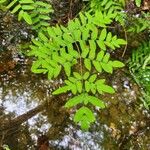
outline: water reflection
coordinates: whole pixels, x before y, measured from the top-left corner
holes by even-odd
[[[149,112],[143,109],[143,107],[139,108],[138,95],[138,90],[136,86],[129,81],[131,80],[122,73],[121,78],[119,72],[116,72],[115,76],[112,83],[113,85],[119,92],[114,95],[105,95],[104,98],[109,107],[97,113],[97,118],[99,121],[93,125],[89,132],[84,132],[80,130],[78,126],[73,123],[69,118],[69,114],[63,108],[64,101],[63,97],[56,98],[55,100],[51,100],[51,93],[53,85],[58,86],[62,84],[62,80],[57,80],[55,84],[55,82],[49,82],[45,76],[34,75],[30,71],[30,66],[26,63],[24,67],[16,68],[12,70],[15,74],[14,78],[9,78],[7,73],[2,73],[1,76],[2,81],[0,91],[0,105],[4,109],[3,116],[5,113],[5,119],[8,114],[14,114],[9,116],[12,119],[23,114],[32,109],[39,106],[45,101],[49,101],[47,105],[44,110],[40,113],[38,113],[30,119],[29,119],[18,128],[20,128],[17,132],[17,139],[21,142],[17,144],[20,148],[18,150],[25,149],[25,145],[27,149],[35,149],[35,145],[37,144],[38,137],[43,134],[48,136],[50,145],[52,150],[64,150],[106,150],[110,150],[136,148],[134,147],[143,148],[145,150],[149,148],[149,135],[150,131],[148,122],[149,116]],[[12,149],[16,149],[17,142],[14,141],[13,144],[9,141],[9,134],[14,136],[16,135],[15,131],[15,127],[13,130],[14,133],[8,134],[5,138],[5,143],[10,145]],[[24,137],[27,140],[24,144],[20,139]],[[135,141],[136,137],[140,138]],[[22,68],[23,68],[24,72],[21,72]],[[25,128],[27,133],[25,135]]]

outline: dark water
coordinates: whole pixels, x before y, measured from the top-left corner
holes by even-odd
[[[41,134],[48,138],[51,150],[150,150],[150,112],[144,109],[142,103],[139,99],[140,95],[140,91],[138,87],[129,76],[127,68],[115,72],[112,76],[108,76],[108,80],[117,91],[115,95],[106,95],[102,97],[109,106],[105,109],[97,112],[97,122],[91,126],[89,132],[82,132],[79,127],[72,122],[69,112],[63,108],[67,95],[60,96],[53,99],[51,95],[51,91],[60,86],[62,82],[62,78],[55,81],[48,81],[45,75],[34,75],[30,70],[32,60],[22,55],[23,51],[19,51],[18,43],[24,43],[29,42],[32,34],[29,29],[21,23],[18,24],[14,17],[9,14],[3,14],[1,11],[0,30],[0,145],[6,144],[10,146],[11,150],[25,150],[27,149],[32,150],[36,149],[38,139],[42,138]],[[15,122],[13,126],[12,120],[25,113],[44,104],[42,109],[31,112],[22,123],[20,126]],[[5,124],[8,124],[7,128],[3,129]]]

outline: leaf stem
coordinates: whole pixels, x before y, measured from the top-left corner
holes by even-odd
[[[123,58],[125,54],[127,49],[127,45],[126,43],[124,50],[122,54],[122,56]],[[127,33],[124,27],[123,28],[125,35],[126,42],[128,40],[127,35]]]

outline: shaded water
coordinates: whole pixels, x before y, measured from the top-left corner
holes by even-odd
[[[109,107],[97,113],[98,122],[92,126],[89,132],[82,132],[78,126],[74,125],[72,121],[70,121],[68,112],[63,108],[64,102],[64,97],[57,97],[56,99],[52,100],[50,95],[51,91],[52,83],[48,81],[44,76],[35,75],[30,72],[30,65],[24,63],[29,61],[25,58],[23,63],[20,67],[16,67],[10,70],[14,75],[14,77],[10,77],[9,72],[1,73],[0,99],[1,111],[1,126],[5,122],[25,113],[30,110],[36,107],[46,101],[48,102],[45,108],[42,112],[37,114],[16,129],[16,128],[0,132],[1,138],[3,137],[2,143],[7,144],[14,150],[34,149],[37,141],[38,137],[43,134],[48,136],[51,149],[58,150],[56,149],[81,150],[92,150],[105,149],[103,150],[131,149],[148,150],[150,147],[149,139],[150,141],[150,134],[149,121],[150,117],[149,113],[140,106],[138,99],[138,89],[136,85],[132,83],[126,75],[124,70],[116,72],[112,78],[112,85],[116,88],[118,92],[114,95],[105,95],[104,99],[105,99]],[[58,84],[59,80],[55,83]],[[5,54],[7,53],[5,50]]]
[[[64,102],[65,104],[66,94],[53,99],[50,92],[62,83],[61,79],[54,82],[49,82],[45,76],[32,74],[30,70],[31,64],[31,60],[25,57],[20,53],[18,51],[17,43],[27,42],[30,38],[30,32],[24,25],[15,23],[14,18],[9,14],[1,17],[0,32],[1,32],[0,39],[0,90],[0,145],[8,144],[12,150],[24,150],[29,149],[33,150],[36,149],[37,141],[48,138],[51,150],[131,150],[150,150],[150,113],[144,109],[139,100],[140,93],[138,87],[133,82],[127,73],[127,69],[116,71],[112,76],[108,76],[108,79],[117,91],[115,95],[105,95],[103,98],[109,106],[105,109],[100,111],[97,110],[97,122],[93,124],[89,132],[82,132],[79,127],[73,123],[70,117],[69,118],[71,112],[69,112],[63,108]],[[19,116],[28,113],[26,112],[42,105],[44,106],[29,113],[25,118],[21,125],[15,122],[13,125],[12,121]],[[3,128],[5,124],[8,124],[7,128]]]

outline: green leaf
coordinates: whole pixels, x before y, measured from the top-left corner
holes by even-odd
[[[101,61],[101,65],[104,70],[105,71],[112,74],[113,70],[112,66],[108,64],[102,63]]]
[[[39,7],[38,9],[37,7],[37,11],[41,14],[47,14],[53,11],[52,10],[52,9],[47,8],[43,8]]]
[[[117,39],[117,42],[116,40],[117,44],[122,45],[126,45],[127,43],[125,40],[121,39]]]
[[[81,33],[82,34],[80,30],[74,30],[73,32],[74,40],[76,41],[80,41],[81,37]]]
[[[45,7],[46,8],[50,8],[52,6],[47,3],[45,3],[41,1],[36,1],[35,4],[39,6]]]
[[[80,109],[76,111],[76,113],[74,117],[74,122],[76,122],[76,123],[81,121],[82,118],[84,114],[84,109],[83,108],[85,107],[81,107]]]
[[[62,31],[59,25],[56,25],[56,27],[52,27],[53,31],[54,29],[55,34],[60,36],[60,34],[61,36],[63,32]]]
[[[105,41],[104,43],[113,50],[115,50],[114,44],[111,42],[109,42]]]
[[[100,50],[104,50],[105,52],[106,48],[105,44],[103,40],[97,40],[97,42],[98,46],[102,49]]]
[[[20,7],[24,10],[34,10],[36,8],[34,6],[30,5],[23,5]]]
[[[39,47],[43,46],[43,44],[39,41],[35,39],[32,39],[32,41],[35,45]]]
[[[94,40],[89,40],[90,48],[89,57],[92,61],[95,57],[96,53],[96,44]]]
[[[89,92],[91,87],[89,81],[85,81],[85,88],[86,92]]]
[[[77,105],[78,104],[82,103],[83,99],[83,95],[82,94],[77,96],[76,96],[68,100],[66,104],[65,103],[65,107],[69,108]]]
[[[68,23],[68,28],[70,32],[74,31],[76,28],[75,24],[73,20],[70,20]]]
[[[38,59],[40,60],[35,61],[32,66],[31,69],[32,72],[37,73],[44,73],[48,72],[48,68],[42,68],[44,61],[43,59]]]
[[[135,0],[136,6],[138,7],[142,6],[141,5],[142,0]]]
[[[81,53],[82,58],[86,58],[89,52],[89,47],[87,46],[85,41],[81,40],[80,43],[81,51],[82,49],[82,55]]]
[[[75,28],[78,29],[81,27],[81,26],[80,22],[78,18],[75,18],[74,20]]]
[[[60,25],[61,30],[64,32],[68,33],[69,32],[68,28],[64,27],[65,26]]]
[[[78,91],[76,84],[72,84],[70,87],[71,91],[75,96]]]
[[[105,63],[108,63],[110,56],[109,52],[108,54],[107,52],[103,58],[103,62]]]
[[[87,80],[91,83],[92,83],[96,80],[97,76],[95,73],[94,75],[90,76],[89,80]]]
[[[85,120],[81,121],[80,125],[81,123],[81,129],[85,131],[87,131],[89,129],[90,125],[91,124],[87,121],[86,120],[88,119],[83,119]]]
[[[77,79],[73,77],[68,77],[68,80],[72,82],[72,83],[76,83],[77,81]]]
[[[83,79],[86,80],[87,80],[90,74],[91,73],[87,72],[83,75]]]
[[[4,145],[6,144],[2,145],[3,150],[11,150],[8,145]]]
[[[8,0],[0,0],[0,4],[2,4]]]
[[[96,92],[96,85],[93,83],[90,84],[91,87],[90,88],[91,91],[95,96]]]
[[[105,108],[105,105],[103,101],[94,96],[89,96],[85,97],[88,98],[88,101],[95,106],[97,106],[101,108]]]
[[[9,9],[16,3],[17,3],[18,0],[14,0],[10,3],[9,4],[6,8]]]
[[[85,117],[84,117],[85,115],[87,119],[88,118],[89,123],[90,122],[94,122],[96,120],[94,115],[90,109],[84,106],[82,107],[78,110],[77,111],[74,117],[74,121],[77,122],[83,121],[83,119],[85,119]]]
[[[88,108],[86,107],[83,108],[82,106],[84,112],[87,117],[89,122],[94,122],[96,119],[93,112]]]
[[[100,38],[98,38],[102,41],[106,40],[105,39],[107,34],[107,30],[105,28],[101,31]]]
[[[111,65],[114,67],[120,68],[125,66],[124,63],[123,63],[119,61],[112,61]]]
[[[70,62],[66,62],[66,64],[65,62],[63,66],[66,74],[68,77],[69,77],[71,73],[71,66]]]
[[[96,40],[98,35],[98,30],[96,26],[94,26],[92,30],[91,37],[92,40]]]
[[[35,2],[31,0],[19,0],[19,3],[22,4],[33,4]]]
[[[41,15],[43,14],[39,15],[39,18],[45,20],[50,20],[50,17],[46,15]]]
[[[31,25],[32,24],[32,20],[30,15],[26,12],[24,12],[23,15],[24,20],[29,24]]]
[[[104,51],[102,49],[97,55],[97,56],[96,60],[101,61],[102,61],[102,60],[104,56]]]
[[[66,42],[73,43],[74,41],[70,34],[66,33],[64,33],[63,36],[63,38]]]
[[[113,1],[109,1],[105,6],[105,9],[109,9],[111,5],[112,6],[113,5]]]
[[[60,74],[62,66],[61,68],[61,65],[57,65],[55,68],[54,73],[54,78],[55,78]]]
[[[58,65],[56,61],[51,59],[49,62],[49,58],[47,61],[48,61],[50,65],[54,68],[58,66],[56,65]]]
[[[20,21],[23,17],[24,11],[22,10],[20,11],[19,12],[18,17],[18,21]]]
[[[111,42],[112,38],[112,33],[110,31],[107,35],[106,41],[109,42]]]
[[[79,80],[82,80],[82,76],[77,72],[73,72],[74,77]]]
[[[81,81],[77,81],[76,84],[78,92],[81,93],[82,91],[82,82]]]
[[[108,1],[109,0],[103,0],[101,4],[101,6],[105,6]]]
[[[105,79],[101,79],[97,80],[95,84],[100,85],[105,83]]]
[[[89,29],[84,27],[82,30],[82,40],[87,40],[89,37]]]
[[[54,31],[51,27],[48,27],[47,30],[49,36],[52,37],[56,37],[56,35]]]
[[[82,25],[86,25],[87,23],[87,18],[81,13],[79,13],[79,15]]]
[[[69,90],[70,90],[68,86],[63,86],[65,87],[61,87],[53,92],[52,94],[54,95],[58,95],[64,93],[65,93]]]
[[[47,42],[48,40],[48,39],[41,31],[40,33],[39,31],[38,36],[42,41]]]
[[[21,5],[19,4],[10,12],[12,13],[16,13],[21,7]]]
[[[91,60],[86,58],[85,60],[84,58],[84,64],[86,68],[90,71],[91,69]]]
[[[111,93],[109,94],[114,94],[115,92],[115,90],[111,87],[107,85],[103,84],[99,85],[98,88],[99,88],[104,92]]]
[[[102,72],[102,68],[100,62],[98,61],[94,61],[96,60],[92,61],[93,64],[96,70],[100,73]]]
[[[69,81],[70,80],[66,80],[64,81],[67,86],[70,87],[73,85],[75,84]],[[70,89],[71,89],[72,88],[70,88]]]

